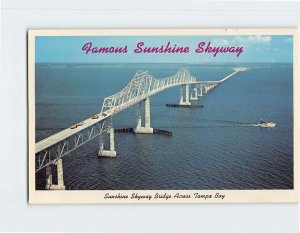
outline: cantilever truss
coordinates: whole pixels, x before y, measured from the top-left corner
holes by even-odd
[[[105,98],[103,104],[101,112],[108,112],[113,115],[139,102],[156,93],[164,90],[168,88],[182,84],[190,84],[196,82],[196,78],[191,75],[187,69],[182,68],[174,75],[170,77],[163,79],[156,79],[150,74],[146,71],[138,71],[133,78],[126,87],[119,92],[111,96]]]
[[[88,127],[84,128],[80,131],[66,138],[51,146],[36,153],[36,164],[35,162],[36,172],[51,164],[57,163],[56,161],[103,133],[107,131],[111,127],[110,122],[112,116],[117,113],[121,112],[121,111],[134,105],[150,96],[169,88],[183,84],[193,84],[197,83],[196,78],[191,75],[187,69],[182,68],[174,75],[170,77],[162,79],[156,79],[146,71],[138,71],[129,83],[124,89],[117,93],[104,99],[102,109],[100,115],[104,114],[108,117],[101,121],[99,121]]]

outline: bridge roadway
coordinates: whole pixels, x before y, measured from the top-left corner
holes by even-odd
[[[78,126],[74,129],[71,129],[70,127],[59,132],[55,134],[36,143],[35,148],[35,153],[37,153],[61,141],[93,125],[98,122],[102,121],[109,117],[111,115],[107,114],[105,117],[103,114],[98,114],[100,118],[96,119],[89,118],[81,122],[82,123],[84,123],[80,126]]]
[[[120,110],[116,107],[113,112],[112,110],[105,111],[101,113],[96,114],[97,117],[98,115],[98,119],[92,119],[92,117],[89,118],[81,122],[77,123],[78,124],[82,123],[82,125],[75,128],[76,129],[71,129],[70,127],[55,134],[36,143],[35,148],[35,153],[38,153],[43,150],[50,147],[55,144],[63,140],[68,138],[73,135],[91,126],[108,118],[112,115],[122,111],[122,110],[126,109],[124,108]],[[126,108],[128,108],[136,104],[142,100],[140,99],[144,99],[153,95],[163,90],[159,90],[141,97],[141,98],[132,100],[127,102],[126,104]],[[163,89],[164,90],[179,85],[170,85]],[[197,82],[189,82],[189,84],[197,84],[202,83],[204,82],[200,82],[196,81]]]
[[[82,124],[73,129],[70,128],[70,127],[59,132],[40,141],[35,144],[35,152],[36,154],[66,139],[99,122],[101,122],[108,118],[112,115],[122,111],[125,109],[130,107],[136,104],[142,100],[155,94],[166,89],[184,84],[185,83],[182,83],[178,84],[173,84],[168,85],[161,89],[148,93],[144,96],[130,100],[126,103],[126,106],[120,109],[118,109],[118,107],[96,114],[99,117],[96,119],[92,119],[92,117],[89,118],[77,124]],[[189,84],[195,84],[216,83],[220,83],[226,80],[240,71],[244,71],[246,69],[244,68],[236,68],[234,72],[228,76],[219,81],[193,81],[186,83]]]

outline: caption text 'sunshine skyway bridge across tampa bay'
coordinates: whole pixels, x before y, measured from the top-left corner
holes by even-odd
[[[133,78],[124,89],[113,95],[105,98],[102,107],[101,112],[87,119],[38,142],[35,145],[35,171],[37,172],[46,167],[46,189],[57,189],[61,190],[65,189],[63,178],[62,158],[79,147],[99,136],[99,147],[98,156],[115,157],[116,153],[114,142],[114,129],[112,123],[112,116],[134,105],[137,105],[136,114],[136,127],[133,129],[134,133],[153,134],[153,129],[150,124],[150,97],[155,94],[165,90],[176,86],[180,86],[180,99],[179,104],[173,104],[172,107],[192,107],[190,100],[198,100],[198,97],[202,96],[237,73],[247,69],[240,67],[234,69],[234,72],[219,81],[198,81],[191,75],[187,69],[183,68],[179,70],[176,74],[170,77],[162,79],[156,79],[146,71],[138,71]],[[109,133],[109,150],[104,150],[103,137],[103,133]],[[57,185],[52,180],[52,166],[56,164],[57,172]],[[141,112],[142,106],[144,102],[144,124],[142,124],[142,116]],[[192,88],[193,92],[191,97],[189,93],[189,85],[193,86]]]

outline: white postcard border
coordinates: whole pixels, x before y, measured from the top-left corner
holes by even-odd
[[[297,143],[299,140],[299,119],[299,100],[299,40],[297,28],[251,28],[245,29],[230,28],[226,29],[65,29],[29,30],[28,33],[28,156],[29,164],[28,168],[29,192],[29,203],[36,204],[47,204],[96,203],[257,203],[261,202],[265,203],[276,202],[294,202],[298,201],[299,180],[299,146]],[[293,43],[293,78],[294,122],[294,190],[95,190],[88,190],[82,191],[76,190],[66,190],[62,191],[56,190],[35,190],[35,97],[35,36],[76,36],[78,35],[90,36],[113,35],[117,36],[128,35],[135,36],[139,35],[143,36],[150,35],[293,35],[294,40]],[[104,198],[107,193],[114,195],[128,195],[128,199],[122,198]],[[133,193],[142,196],[153,196],[150,200],[146,198],[139,199],[131,197]],[[181,195],[190,195],[190,198],[174,198],[177,193]],[[211,198],[195,198],[195,192],[202,196],[211,195]],[[217,193],[226,197],[222,198],[214,198]],[[163,194],[171,195],[171,198],[163,198]],[[154,198],[157,192],[162,198]]]

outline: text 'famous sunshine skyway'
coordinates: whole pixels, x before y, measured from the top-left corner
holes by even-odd
[[[96,46],[93,45],[93,42],[89,42],[85,43],[82,47],[82,51],[86,54],[91,54],[114,53],[118,54],[124,53],[128,53],[132,51],[137,54],[180,54],[195,53],[199,54],[203,53],[210,54],[214,57],[220,54],[227,53],[235,55],[238,58],[243,51],[243,46],[214,46],[212,42],[203,42],[205,41],[200,42],[193,48],[186,46],[180,46],[176,44],[172,44],[170,41],[165,44],[157,46],[148,46],[142,41],[136,44],[135,48],[131,49],[128,45],[118,46],[110,46],[102,47],[98,45]]]

